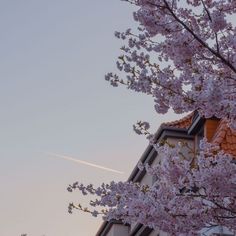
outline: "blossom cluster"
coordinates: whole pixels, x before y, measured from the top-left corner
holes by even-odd
[[[181,113],[196,110],[203,116],[207,118],[214,116],[220,118],[228,118],[232,128],[236,128],[236,54],[236,28],[230,20],[230,16],[236,12],[236,1],[226,0],[217,1],[211,0],[188,0],[184,1],[170,0],[124,0],[130,3],[136,5],[137,9],[134,13],[134,20],[139,23],[139,27],[133,30],[129,29],[124,32],[116,32],[115,36],[127,43],[121,48],[123,54],[118,57],[117,66],[119,70],[125,72],[127,78],[120,78],[118,74],[108,73],[105,78],[114,86],[121,84],[125,85],[129,89],[147,94],[152,96],[155,104],[155,108],[158,113],[164,114],[171,108],[177,113]]]
[[[96,201],[91,201],[90,206],[95,210],[89,210],[86,208],[85,212],[90,212],[94,217],[101,213],[108,220],[114,219],[121,220],[125,223],[130,223],[137,222],[154,229],[160,229],[172,235],[198,235],[199,231],[203,229],[207,229],[221,225],[226,227],[236,233],[236,164],[234,160],[231,156],[220,151],[218,147],[208,143],[204,139],[201,143],[200,152],[194,160],[194,166],[192,160],[183,159],[183,157],[180,153],[181,148],[178,144],[174,147],[169,145],[164,145],[156,146],[157,152],[165,156],[158,165],[154,166],[139,164],[139,168],[144,168],[148,175],[155,176],[156,182],[151,186],[141,184],[132,182],[112,182],[109,184],[103,184],[99,187],[95,188],[91,185],[86,186],[82,184],[76,183],[68,187],[69,191],[79,190],[84,195],[90,194],[97,197]],[[72,205],[70,211],[74,208],[84,210],[81,206]],[[104,209],[100,212],[96,211],[97,206]]]

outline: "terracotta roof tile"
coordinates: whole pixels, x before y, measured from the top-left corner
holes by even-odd
[[[220,146],[222,150],[236,157],[236,132],[231,130],[226,119],[222,119],[219,123],[219,124],[211,141],[211,142]],[[191,125],[194,114],[194,111],[186,116],[178,120],[177,120],[170,122],[163,123],[162,126],[170,127],[175,128],[184,128],[186,129]]]
[[[193,112],[184,117],[178,120],[173,121],[164,123],[161,125],[175,128],[184,128],[186,129],[191,125],[192,121],[192,119],[194,114]]]
[[[228,125],[227,120],[223,119],[220,122],[215,134],[212,139],[212,143],[219,145],[225,152],[230,154],[236,156],[236,132],[231,130],[229,126]]]

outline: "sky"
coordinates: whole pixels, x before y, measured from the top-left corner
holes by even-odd
[[[154,111],[152,98],[129,91],[124,88],[113,88],[104,80],[104,76],[107,72],[116,71],[115,62],[123,43],[114,37],[114,31],[135,27],[132,17],[133,8],[128,4],[118,0],[105,0],[93,1],[71,0],[0,0],[0,107],[1,111],[0,122],[0,184],[1,188],[0,201],[0,236],[19,236],[23,233],[33,236],[94,236],[102,222],[101,218],[94,218],[78,211],[71,215],[67,213],[67,205],[72,201],[86,204],[89,200],[76,193],[68,193],[66,189],[68,185],[76,181],[87,183],[93,183],[97,186],[103,182],[126,180],[148,144],[144,137],[136,135],[132,129],[132,125],[138,120],[149,120],[154,131],[162,122],[177,119],[173,114],[158,116]],[[85,161],[92,165],[84,165]]]

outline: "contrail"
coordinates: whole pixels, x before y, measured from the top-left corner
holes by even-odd
[[[93,167],[108,171],[121,174],[124,174],[124,172],[123,172],[109,168],[102,166],[91,163],[84,161],[68,156],[58,154],[54,153],[51,153],[47,152],[48,155],[61,158],[67,160],[72,161],[77,163],[82,164]]]

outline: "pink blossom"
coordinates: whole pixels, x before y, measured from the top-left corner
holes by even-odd
[[[236,29],[230,21],[228,16],[236,12],[236,5],[235,1],[189,0],[184,5],[181,1],[159,0],[125,0],[137,6],[133,19],[139,23],[138,32],[130,29],[122,33],[116,33],[116,36],[128,42],[128,46],[122,47],[122,57],[119,57],[118,69],[126,73],[127,77],[122,79],[118,77],[114,78],[112,73],[109,80],[113,86],[117,86],[121,84],[132,90],[153,96],[155,109],[157,113],[166,114],[171,107],[177,113],[183,113],[189,111],[198,110],[202,116],[207,117],[215,116],[219,118],[228,117],[232,128],[235,127],[234,122],[236,118],[235,103],[236,92],[235,90],[236,84],[235,35]]]

